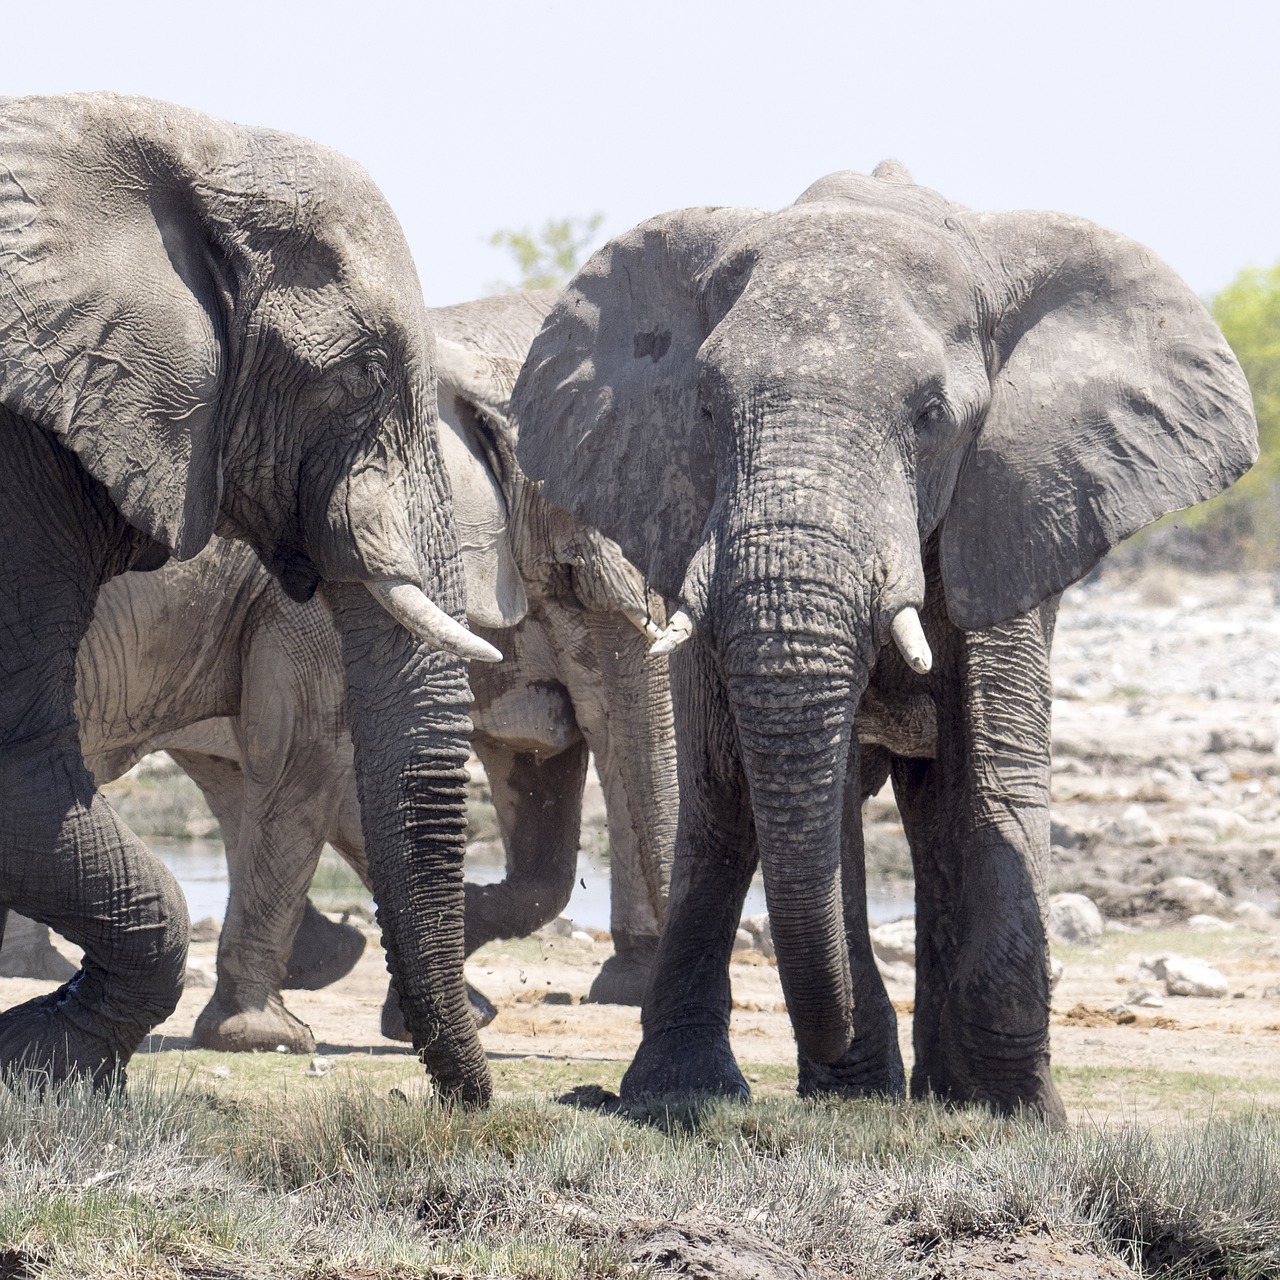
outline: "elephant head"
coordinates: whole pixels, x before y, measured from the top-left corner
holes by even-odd
[[[341,629],[366,840],[383,928],[416,1043],[444,1086],[476,1101],[488,1094],[487,1070],[467,1010],[462,982],[461,875],[468,690],[461,658],[493,660],[501,655],[461,625],[464,587],[436,434],[434,350],[414,266],[394,214],[362,168],[324,147],[277,132],[236,126],[160,102],[97,94],[5,101],[0,112],[0,398],[8,409],[56,435],[160,555],[193,557],[214,532],[248,541],[294,599],[308,599],[320,585]]]
[[[982,629],[1034,608],[1088,571],[1113,544],[1160,515],[1214,495],[1248,468],[1257,450],[1248,386],[1225,341],[1191,291],[1147,249],[1079,218],[1043,213],[973,213],[916,184],[892,162],[868,176],[841,172],[822,179],[781,212],[703,207],[655,217],[603,247],[568,286],[533,345],[511,401],[523,467],[549,498],[607,533],[680,610],[663,639],[667,649],[694,632],[716,655],[750,798],[779,968],[800,1050],[820,1062],[835,1062],[849,1045],[849,973],[839,887],[843,795],[853,717],[879,650],[892,639],[919,673],[932,661],[918,616],[925,587],[923,548],[936,545],[948,615],[959,628]]]

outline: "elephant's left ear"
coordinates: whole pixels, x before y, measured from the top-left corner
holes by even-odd
[[[992,401],[961,470],[942,532],[942,569],[949,615],[963,629],[983,629],[1034,607],[1087,573],[1112,546],[1161,515],[1212,497],[1242,475],[1257,457],[1257,434],[1248,382],[1220,331],[1191,290],[1153,252],[1085,220],[1050,214],[965,214],[956,219],[971,238],[992,284]]]
[[[191,191],[176,174],[177,162],[156,140],[163,114],[158,106],[91,96],[74,99],[31,99],[11,103],[0,115],[0,403],[59,437],[107,491],[127,521],[185,559],[200,550],[211,535],[221,496],[221,447],[218,405],[224,368],[225,287],[220,250],[200,220]]]

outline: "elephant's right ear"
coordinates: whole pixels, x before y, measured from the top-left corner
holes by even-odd
[[[108,492],[127,521],[186,559],[209,541],[221,497],[219,414],[225,285],[218,251],[201,223],[190,194],[175,177],[149,164],[145,139],[139,138],[113,165],[81,145],[81,135],[60,133],[58,119],[34,115],[0,117],[0,403],[59,437]]]
[[[665,596],[679,597],[686,568],[700,540],[715,494],[714,446],[699,407],[696,356],[709,331],[700,300],[710,266],[731,238],[765,215],[755,210],[704,208],[678,211],[649,220],[598,250],[565,290],[533,344],[511,399],[521,465],[530,477],[543,482],[544,497],[615,539],[625,554]]]

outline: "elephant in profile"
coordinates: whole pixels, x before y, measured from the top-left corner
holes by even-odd
[[[658,650],[670,651],[679,754],[680,816],[667,917],[643,1015],[644,1039],[622,1085],[629,1099],[687,1091],[749,1095],[729,1047],[728,959],[744,893],[759,861],[782,985],[798,1047],[800,1093],[902,1093],[905,1084],[892,1011],[872,960],[866,913],[860,801],[891,775],[914,859],[918,925],[912,1092],[1063,1118],[1049,1060],[1049,968],[1043,909],[1049,797],[1049,654],[1057,596],[1120,540],[1159,515],[1214,495],[1249,467],[1258,449],[1248,386],[1227,344],[1192,291],[1146,248],[1079,218],[1047,213],[974,213],[915,183],[890,161],[869,177],[845,171],[823,178],[782,211],[701,207],[662,215],[609,242],[571,281],[533,345],[511,401],[522,466],[551,499],[611,536],[675,609]],[[932,739],[901,753],[860,729],[868,697],[882,720],[919,720],[919,701],[931,703]]]
[[[603,782],[611,852],[613,954],[591,987],[594,1000],[639,1004],[647,981],[665,900],[677,808],[673,731],[665,659],[647,654],[664,614],[617,547],[545,502],[517,470],[503,415],[520,363],[554,298],[550,291],[498,297],[427,313],[437,340],[439,432],[454,499],[454,521],[464,565],[469,619],[506,655],[504,663],[473,665],[472,743],[487,771],[507,852],[509,873],[501,884],[465,884],[464,950],[532,932],[564,910],[575,883],[582,798],[590,749]],[[190,562],[120,577],[105,586],[79,652],[77,712],[85,758],[100,784],[119,776],[148,751],[165,748],[201,787],[222,827],[230,870],[230,900],[219,944],[217,987],[194,1027],[195,1044],[225,1050],[314,1049],[312,1031],[283,1006],[281,985],[316,986],[350,969],[364,945],[360,932],[332,924],[303,903],[326,839],[369,881],[345,703],[340,636],[321,600],[292,601],[242,543],[216,541]],[[399,1008],[391,997],[382,1017],[386,1034],[405,1039]]]
[[[447,479],[435,437],[434,351],[418,279],[398,221],[360,166],[312,142],[140,98],[92,94],[0,100],[0,707],[0,904],[57,930],[84,950],[80,973],[53,993],[0,1013],[0,1074],[29,1070],[47,1082],[79,1073],[109,1087],[151,1027],[171,1014],[183,987],[188,927],[183,895],[171,875],[105,803],[83,761],[74,710],[76,653],[103,584],[123,571],[175,561],[177,571],[199,573],[199,554],[215,531],[241,541],[294,600],[322,595],[339,631],[364,841],[387,949],[415,1046],[444,1093],[476,1105],[490,1097],[490,1076],[464,993],[462,872],[469,695],[464,660],[501,657],[463,625],[463,581]]]

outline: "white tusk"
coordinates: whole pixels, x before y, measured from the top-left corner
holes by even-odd
[[[922,675],[928,673],[932,666],[932,655],[916,609],[908,606],[900,610],[895,616],[891,625],[891,634],[901,654],[913,671]]]
[[[652,642],[657,642],[663,634],[661,629],[641,610],[632,608],[624,608],[622,612],[629,622]]]
[[[666,628],[650,648],[649,653],[654,656],[663,656],[669,654],[685,642],[692,636],[694,628],[693,620],[684,608],[680,608],[670,619]]]
[[[503,660],[501,652],[444,612],[416,585],[402,578],[387,578],[364,583],[370,592],[385,611],[413,635],[437,647],[470,661],[499,662]]]

